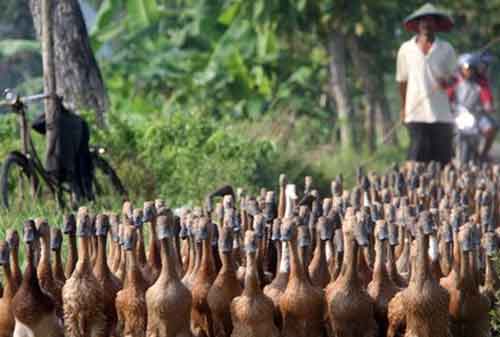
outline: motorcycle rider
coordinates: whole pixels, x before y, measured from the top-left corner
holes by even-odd
[[[493,99],[491,90],[486,75],[486,70],[490,59],[482,57],[483,53],[467,53],[459,56],[458,63],[458,70],[453,83],[448,89],[448,95],[449,95],[453,111],[457,111],[456,106],[462,106],[475,115],[478,119],[478,128],[485,141],[483,148],[479,153],[481,160],[489,160],[488,153],[493,143],[498,126],[496,121],[493,117]]]

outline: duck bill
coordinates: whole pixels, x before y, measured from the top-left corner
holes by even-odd
[[[496,246],[493,240],[487,242],[484,247],[485,251],[485,254],[490,257],[495,255],[496,251]]]
[[[26,229],[24,233],[24,237],[23,238],[25,243],[32,243],[36,238],[36,230],[33,228],[28,228],[30,229]]]
[[[4,266],[8,264],[9,262],[9,250],[7,249],[2,249],[4,250],[0,251],[0,266]]]
[[[170,230],[169,230],[168,226],[158,226],[157,229],[157,235],[159,240],[164,240],[162,239],[170,238],[171,236]]]
[[[123,242],[123,248],[127,251],[132,251],[134,247],[133,242],[134,241],[130,238],[125,238]]]
[[[309,247],[311,244],[311,238],[306,235],[301,235],[298,239],[298,246],[302,248]]]
[[[60,249],[62,244],[62,238],[60,237],[52,237],[51,240],[50,244],[52,252]]]

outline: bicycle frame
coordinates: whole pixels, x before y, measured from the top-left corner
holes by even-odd
[[[48,186],[52,194],[57,198],[56,191],[60,191],[61,187],[45,170],[36,152],[36,150],[32,140],[26,112],[26,103],[50,98],[54,95],[44,94],[40,94],[21,98],[17,95],[13,96],[11,92],[7,90],[6,96],[8,100],[0,103],[0,106],[10,106],[15,114],[18,116],[18,120],[20,127],[21,149],[23,154],[28,158],[29,168],[32,173],[30,184],[32,197],[35,198],[37,193],[34,175],[36,171]]]

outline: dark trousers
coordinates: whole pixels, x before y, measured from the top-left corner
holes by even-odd
[[[410,137],[410,146],[408,152],[408,160],[423,162],[437,161],[444,165],[451,161],[453,154],[453,124],[447,123],[408,123],[407,126]]]

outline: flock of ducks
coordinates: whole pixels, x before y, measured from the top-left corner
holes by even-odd
[[[21,272],[18,256],[21,238],[16,230],[8,230],[4,241],[0,241],[0,262],[4,278],[0,301],[0,337],[143,337],[324,337],[395,337],[482,337],[491,335],[488,312],[496,303],[495,295],[500,287],[493,260],[500,237],[496,222],[500,211],[500,166],[441,167],[435,163],[427,165],[413,163],[401,168],[394,166],[384,175],[358,173],[356,187],[346,190],[340,175],[331,184],[331,196],[321,199],[310,177],[306,177],[303,195],[299,198],[295,185],[288,183],[286,176],[279,176],[279,192],[262,190],[258,197],[248,196],[239,188],[236,193],[228,185],[208,195],[204,208],[184,209],[175,213],[161,200],[145,202],[142,208],[134,208],[130,202],[125,202],[121,213],[94,214],[83,206],[76,215],[65,215],[62,228],[51,227],[43,218],[25,221],[22,236],[26,257],[25,270]],[[60,256],[64,235],[67,247],[66,260]]]

